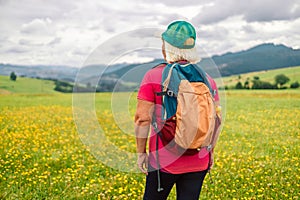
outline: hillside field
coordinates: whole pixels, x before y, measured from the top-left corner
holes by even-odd
[[[42,80],[30,78],[22,77],[17,77],[17,81],[11,81],[9,77],[10,76],[0,76],[0,94],[20,93],[41,94],[57,93],[54,90],[54,82],[52,81],[46,80]]]
[[[239,81],[243,84],[248,78],[251,83],[251,80],[256,76],[260,78],[260,80],[269,82],[273,84],[274,83],[275,83],[274,79],[276,75],[283,74],[290,78],[290,80],[286,85],[289,87],[290,84],[296,82],[294,81],[298,81],[300,84],[300,66],[298,66],[296,67],[283,68],[279,69],[271,70],[261,71],[243,74],[230,76],[228,77],[223,77],[223,81],[225,86],[231,87],[235,86],[238,82]],[[240,75],[240,79],[239,77]]]
[[[72,94],[65,94],[54,93],[50,94],[6,94],[0,95],[1,102],[0,111],[0,199],[120,199],[141,199],[144,188],[145,177],[141,174],[130,172],[122,172],[105,165],[91,154],[92,150],[84,146],[80,139],[73,119],[72,106]],[[201,199],[275,199],[299,199],[300,187],[300,149],[300,124],[299,120],[300,112],[300,90],[241,91],[232,90],[226,92],[226,116],[224,127],[215,150],[215,164],[210,177],[206,177],[202,192]],[[120,149],[134,151],[135,147],[135,140],[132,134],[125,134],[115,123],[115,118],[111,111],[111,93],[97,93],[95,97],[95,107],[98,121],[108,139]],[[130,102],[131,124],[132,125],[136,94],[130,94],[131,98]],[[175,200],[176,191],[172,190],[169,200]]]

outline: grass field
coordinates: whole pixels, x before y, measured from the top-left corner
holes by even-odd
[[[298,81],[300,84],[300,66],[296,67],[283,68],[279,69],[271,70],[256,72],[248,73],[239,75],[235,75],[223,78],[224,84],[229,87],[235,86],[237,83],[239,81],[244,84],[244,83],[248,78],[250,82],[252,80],[253,80],[254,77],[257,76],[261,79],[260,80],[272,83],[272,84],[275,83],[274,79],[276,75],[283,74],[284,74],[291,79],[290,80],[287,84],[287,86],[288,86],[296,81]],[[239,77],[240,75],[240,79]]]
[[[54,93],[50,94],[6,94],[0,95],[1,102],[0,111],[0,199],[141,199],[144,187],[145,177],[141,174],[121,172],[106,166],[90,154],[90,150],[84,146],[80,140],[73,120],[72,109],[72,94],[65,94]],[[201,199],[300,199],[300,185],[299,149],[300,141],[300,90],[275,91],[227,91],[227,112],[224,127],[215,151],[215,165],[211,173],[212,184],[207,176],[202,191]],[[135,149],[134,138],[129,135],[125,137],[121,130],[115,125],[113,116],[110,112],[111,93],[98,93],[96,97],[96,105],[99,122],[104,128],[105,134],[111,138],[118,147]],[[173,190],[169,199],[175,199],[175,191]],[[131,100],[131,107],[134,108],[135,101]]]
[[[0,94],[20,93],[33,94],[48,94],[57,93],[54,89],[54,82],[52,81],[35,79],[23,77],[17,77],[17,81],[11,81],[9,77],[10,76],[1,76],[0,74]]]

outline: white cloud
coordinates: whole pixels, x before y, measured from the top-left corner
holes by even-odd
[[[35,19],[28,23],[22,25],[21,29],[21,33],[28,34],[38,34],[42,35],[46,34],[52,34],[50,33],[49,33],[51,24],[52,24],[52,20],[50,18],[42,19],[38,19],[40,18],[36,19]]]
[[[146,57],[148,56],[142,56],[140,52],[131,52],[115,59],[113,63],[110,64],[125,63],[136,63],[137,59],[140,63],[146,62],[150,62],[153,61],[154,58],[152,56]]]

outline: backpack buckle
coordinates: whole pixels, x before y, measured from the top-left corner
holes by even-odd
[[[209,153],[212,149],[212,145],[211,144],[207,146],[207,150]]]
[[[157,122],[153,122],[152,125],[153,126],[155,131],[157,132],[158,128],[158,126]]]
[[[176,97],[176,96],[172,90],[167,90],[166,92],[168,96],[172,97]]]

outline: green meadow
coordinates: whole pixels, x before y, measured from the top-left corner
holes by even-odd
[[[123,199],[142,199],[144,187],[145,176],[139,173],[121,172],[105,165],[91,154],[90,150],[81,141],[73,119],[72,106],[72,94],[63,94],[52,91],[53,86],[51,82],[21,78],[14,82],[9,81],[4,84],[1,77],[0,132],[0,199]],[[299,120],[300,112],[300,90],[230,90],[226,92],[226,115],[222,131],[215,152],[215,164],[210,175],[206,177],[201,195],[201,199],[296,199],[300,199],[300,124]],[[115,125],[114,117],[111,112],[112,93],[96,93],[95,98],[95,106],[98,120],[106,135],[121,149],[135,149],[135,137],[123,133],[121,129]],[[136,101],[134,93],[129,102],[132,121]],[[176,195],[173,189],[169,199],[174,200]],[[28,86],[31,91],[24,90],[24,85]]]
[[[57,92],[53,90],[54,86],[54,82],[49,80],[42,80],[29,78],[23,77],[17,77],[17,81],[11,81],[8,76],[1,76],[0,74],[0,94],[22,93],[31,94],[48,94],[57,93]]]
[[[276,75],[283,74],[287,76],[290,80],[287,84],[288,86],[292,83],[296,82],[297,80],[300,84],[300,66],[296,67],[283,68],[272,70],[268,70],[256,72],[249,73],[237,75],[226,77],[223,78],[224,85],[228,86],[229,87],[235,86],[239,81],[244,84],[245,80],[246,82],[248,78],[249,82],[250,81],[254,79],[254,77],[259,77],[260,80],[272,83],[272,84],[275,83],[274,79]]]

